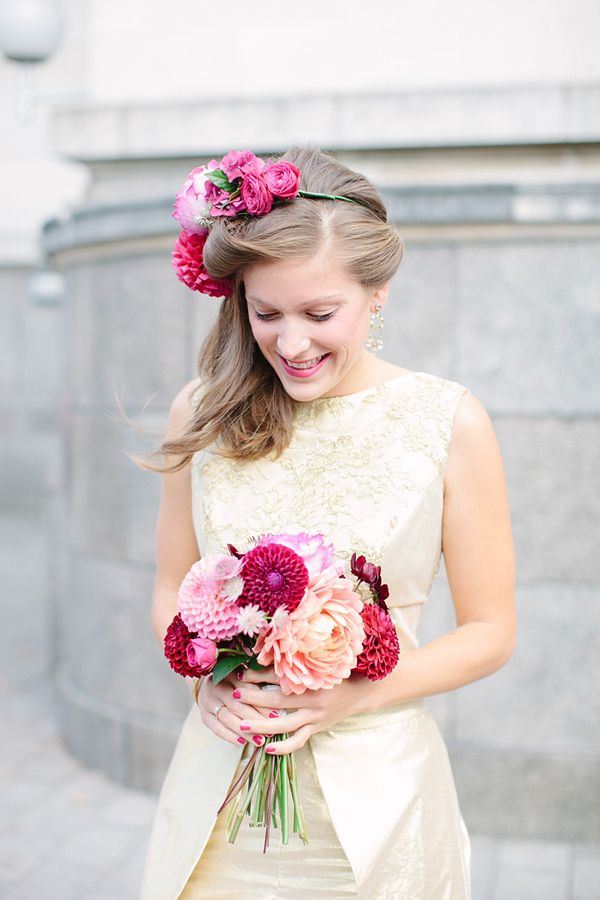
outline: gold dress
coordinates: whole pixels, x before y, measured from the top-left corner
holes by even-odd
[[[266,855],[262,851],[263,832],[243,825],[233,846],[225,841],[223,816],[214,817],[240,764],[243,748],[224,742],[205,727],[195,706],[186,721],[162,791],[153,830],[141,900],[339,900],[469,900],[469,844],[461,817],[444,742],[424,702],[416,701],[351,716],[314,736],[296,756],[300,772],[300,793],[310,840],[306,846],[293,834],[287,846],[278,846],[279,832],[274,830]],[[345,562],[355,550],[382,567],[382,578],[390,587],[389,607],[398,632],[403,654],[417,649],[417,625],[440,559],[444,475],[455,409],[465,389],[454,383],[419,373],[412,373],[348,396],[312,401],[299,406],[291,444],[279,458],[237,463],[202,450],[194,456],[192,467],[193,512],[200,553],[223,552],[229,542],[243,550],[253,537],[267,532],[301,531],[324,534]]]

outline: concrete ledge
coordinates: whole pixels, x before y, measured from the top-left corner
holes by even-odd
[[[252,146],[257,153],[279,151],[296,142],[313,142],[325,148],[334,149],[469,146],[541,143],[587,142],[600,140],[600,87],[593,85],[575,85],[567,87],[548,87],[406,92],[383,94],[312,96],[292,98],[219,100],[137,106],[76,107],[55,111],[53,122],[53,144],[58,153],[83,161],[224,153],[232,147]]]
[[[570,225],[585,223],[600,223],[600,182],[586,184],[557,184],[528,186],[496,185],[418,186],[389,186],[381,189],[389,211],[389,219],[402,225],[429,225],[497,223]],[[172,217],[173,196],[149,201],[136,201],[115,205],[90,206],[74,211],[68,220],[53,220],[45,225],[43,237],[44,248],[48,255],[84,246],[179,233],[179,225]]]

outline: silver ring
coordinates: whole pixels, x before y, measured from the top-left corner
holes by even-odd
[[[224,708],[225,704],[219,704],[214,708],[213,712],[214,716],[218,719],[220,711]]]

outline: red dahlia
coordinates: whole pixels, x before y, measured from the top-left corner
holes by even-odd
[[[198,677],[205,672],[199,667],[194,667],[190,666],[187,660],[187,647],[191,640],[196,634],[189,631],[189,630],[182,620],[180,614],[177,614],[168,628],[164,642],[164,654],[172,668],[179,674],[183,676],[187,676]]]
[[[271,543],[257,546],[245,554],[242,574],[244,590],[237,600],[238,607],[253,603],[257,604],[268,615],[272,615],[281,605],[290,611],[296,608],[302,599],[309,580],[308,570],[302,558],[288,547],[275,543]]]
[[[364,604],[361,614],[365,630],[365,637],[362,651],[357,660],[357,664],[353,672],[365,676],[373,681],[379,680],[390,674],[397,664],[400,651],[397,633],[390,615],[377,604]]]

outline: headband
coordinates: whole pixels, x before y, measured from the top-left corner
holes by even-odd
[[[219,163],[215,160],[196,168],[190,173],[176,198],[173,217],[179,220],[183,230],[175,243],[173,254],[173,264],[177,277],[191,289],[216,297],[227,297],[233,293],[232,281],[213,279],[203,265],[203,251],[210,229],[218,217],[229,218],[266,215],[270,212],[275,201],[292,199],[299,196],[307,198],[337,200],[353,203],[358,203],[351,198],[330,194],[300,190],[302,172],[292,163],[284,161],[266,163],[248,149],[241,151],[229,151]]]

